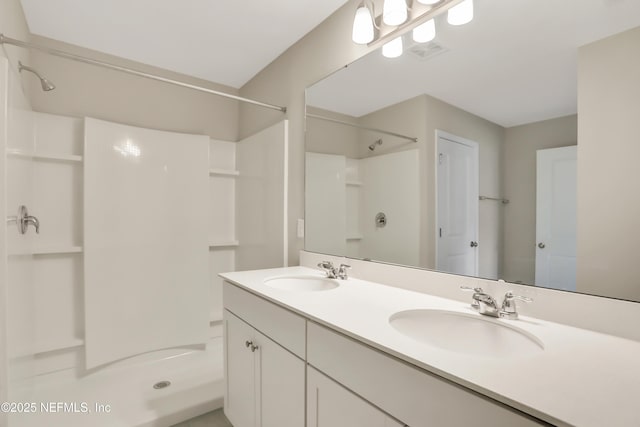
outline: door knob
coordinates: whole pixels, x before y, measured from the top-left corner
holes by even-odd
[[[474,241],[471,241],[470,243],[470,247],[478,247],[478,242]]]
[[[541,249],[543,249],[547,246],[542,242],[539,242],[537,246]]]

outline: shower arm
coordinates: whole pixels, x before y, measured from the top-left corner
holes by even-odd
[[[36,44],[15,39],[6,36],[0,32],[0,44],[7,44],[29,49],[37,50],[52,55],[84,63],[118,71],[134,75],[183,87],[251,104],[262,107],[280,111],[286,114],[287,108],[285,107],[266,103],[223,92],[218,91],[204,87],[183,82],[140,71],[122,66],[73,54],[59,50],[50,48]]]

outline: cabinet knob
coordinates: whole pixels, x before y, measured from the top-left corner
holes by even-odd
[[[259,347],[259,346],[254,344],[253,341],[248,341],[248,339],[245,343],[245,346],[251,350],[253,352],[255,352]]]

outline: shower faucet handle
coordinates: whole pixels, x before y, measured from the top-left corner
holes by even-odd
[[[17,215],[15,217],[13,216],[7,218],[7,223],[15,223],[17,227],[20,234],[25,234],[29,225],[33,225],[37,234],[39,234],[40,224],[38,219],[34,216],[29,215],[28,212],[27,207],[23,205],[19,206]]]

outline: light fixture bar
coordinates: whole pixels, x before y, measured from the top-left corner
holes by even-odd
[[[412,137],[401,134],[388,131],[376,128],[369,127],[356,124],[331,118],[324,116],[310,113],[306,113],[306,118],[312,118],[335,123],[348,126],[362,129],[392,136],[411,141],[417,144],[418,140],[416,137]]]
[[[368,47],[372,47],[380,45],[405,34],[413,29],[413,27],[417,26],[433,18],[439,14],[448,10],[454,6],[465,0],[442,0],[442,2],[433,6],[425,12],[415,17],[411,17],[408,21],[404,23],[384,34],[382,30],[379,38],[367,44]],[[416,8],[414,3],[414,9]]]
[[[207,93],[271,109],[283,112],[287,111],[286,107],[279,106],[258,101],[192,84],[179,81],[140,71],[102,61],[89,58],[54,49],[31,43],[25,42],[5,36],[0,33],[0,44],[7,44],[29,49],[32,49],[56,56],[88,64],[123,72],[141,77],[163,82]]]

